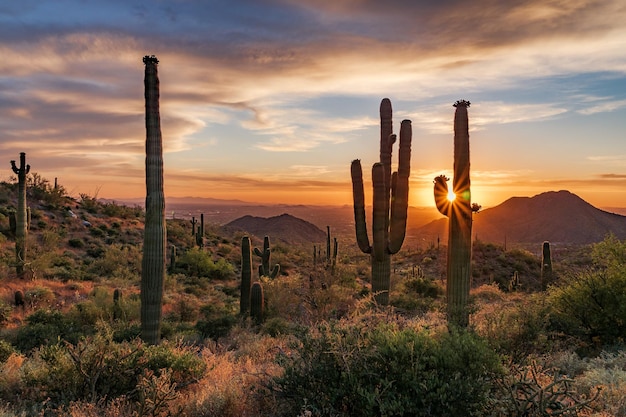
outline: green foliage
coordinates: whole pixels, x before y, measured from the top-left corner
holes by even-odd
[[[204,277],[212,279],[223,280],[234,277],[234,269],[232,265],[222,258],[218,259],[217,261],[213,261],[211,255],[200,248],[192,248],[184,253],[177,261],[177,265],[185,270],[189,276]]]
[[[592,255],[596,268],[582,271],[562,278],[563,283],[557,287],[551,287],[548,297],[548,303],[553,309],[552,314],[553,318],[552,325],[555,329],[579,338],[589,348],[600,347],[624,341],[624,336],[626,332],[626,267],[624,263],[626,256],[626,242],[621,242],[613,236],[609,236],[602,242],[594,245]]]
[[[94,336],[82,339],[75,344],[61,344],[41,347],[23,366],[23,380],[25,387],[33,387],[24,391],[22,401],[30,401],[36,403],[47,401],[53,406],[66,405],[75,401],[86,401],[97,402],[124,396],[131,399],[139,399],[142,393],[141,386],[141,377],[146,372],[157,376],[166,373],[174,385],[183,386],[198,380],[205,372],[205,365],[195,349],[164,343],[158,346],[149,346],[137,341],[119,343],[113,342],[111,330],[104,325]]]
[[[236,315],[231,311],[223,307],[218,307],[214,305],[207,305],[201,308],[201,312],[204,316],[204,320],[199,320],[195,326],[196,330],[205,338],[210,338],[216,341],[221,337],[226,336],[238,320]]]
[[[468,332],[457,332],[434,334],[403,327],[397,323],[383,320],[367,320],[365,325],[343,322],[323,323],[302,338],[293,357],[285,358],[285,374],[276,379],[276,388],[286,402],[285,415],[296,415],[303,404],[316,416],[464,416],[481,415],[492,386],[491,377],[500,372],[499,357],[477,336]]]
[[[14,348],[11,344],[4,340],[0,340],[0,363],[6,362],[9,357],[10,356],[15,353],[15,349]]]
[[[22,352],[28,352],[41,346],[46,346],[58,344],[63,340],[72,341],[76,342],[80,335],[71,320],[58,311],[39,309],[26,318],[26,325],[19,328],[16,334],[14,345]]]

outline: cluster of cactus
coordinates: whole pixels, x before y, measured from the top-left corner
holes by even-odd
[[[158,344],[160,340],[160,334],[162,318],[162,312],[161,308],[166,267],[166,240],[165,201],[163,187],[163,150],[160,123],[159,98],[158,59],[154,56],[145,56],[143,60],[145,67],[145,76],[144,80],[145,92],[146,153],[146,186],[145,225],[142,264],[141,289],[141,337],[147,344]]]
[[[391,255],[399,251],[403,243],[406,231],[412,133],[411,120],[402,120],[400,132],[398,170],[392,174],[391,164],[392,158],[392,147],[396,140],[392,125],[392,109],[390,100],[385,98],[380,104],[380,161],[374,164],[372,168],[373,198],[372,233],[372,246],[369,241],[366,222],[365,211],[363,176],[360,160],[352,161],[351,167],[356,235],[357,242],[361,251],[371,256],[371,275],[372,291],[378,304],[387,305],[389,300],[391,265]]]
[[[10,161],[13,172],[18,176],[18,193],[17,210],[15,219],[16,257],[16,272],[19,278],[24,278],[24,269],[26,257],[26,242],[28,227],[28,212],[26,198],[26,178],[31,166],[26,164],[26,153],[20,152],[20,164],[18,168],[14,159]]]
[[[541,281],[542,289],[545,290],[547,289],[549,284],[553,281],[553,277],[551,255],[551,250],[549,241],[544,241],[542,247],[541,273]]]
[[[252,254],[250,238],[245,235],[242,239],[241,251],[242,249],[241,272],[240,310],[240,315],[244,316],[249,313],[251,317],[257,324],[262,322],[264,314],[265,303],[262,284],[258,281],[251,284],[252,278]]]
[[[438,210],[449,219],[449,226],[447,268],[447,281],[446,290],[448,323],[454,326],[465,327],[469,326],[469,317],[468,302],[470,289],[471,271],[471,248],[472,214],[481,207],[471,203],[470,178],[470,164],[468,114],[467,109],[470,105],[469,101],[459,100],[453,105],[456,107],[454,123],[454,167],[453,190],[455,198],[450,202],[447,182],[449,179],[443,175],[435,178],[434,183],[434,197]]]
[[[276,264],[270,271],[271,250],[270,245],[270,241],[269,236],[264,237],[263,251],[258,248],[254,248],[254,254],[262,259],[258,269],[259,273],[259,277],[266,276],[272,278],[272,279],[277,277],[280,271],[280,265]]]

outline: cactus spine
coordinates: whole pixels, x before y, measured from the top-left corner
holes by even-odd
[[[245,315],[250,309],[252,266],[252,256],[250,239],[247,235],[242,238],[241,252],[242,250],[241,271],[241,283],[240,306],[240,314]]]
[[[469,323],[468,298],[469,300],[471,272],[471,246],[472,212],[480,210],[480,206],[471,204],[469,139],[468,118],[467,109],[471,103],[461,99],[454,104],[456,108],[454,124],[454,169],[453,190],[455,197],[453,201],[448,200],[448,178],[442,175],[434,179],[434,195],[437,208],[443,214],[449,218],[449,226],[446,293],[447,297],[447,312],[449,324],[460,327],[467,327]]]
[[[541,281],[542,289],[546,290],[548,286],[553,280],[551,254],[550,242],[544,240],[542,248],[541,274]]]
[[[383,306],[389,303],[391,256],[400,250],[405,237],[408,201],[412,131],[410,120],[401,121],[398,171],[391,174],[392,147],[397,138],[392,132],[392,107],[389,99],[383,99],[380,106],[381,131],[380,140],[380,162],[374,164],[372,168],[373,196],[372,237],[372,246],[369,241],[366,224],[362,169],[360,160],[354,160],[351,165],[356,235],[358,245],[361,251],[370,255],[371,259],[372,291],[377,302]]]
[[[145,75],[144,84],[145,88],[146,158],[146,184],[145,225],[142,264],[141,291],[141,337],[147,344],[158,344],[160,337],[162,314],[161,308],[166,266],[166,242],[165,201],[163,187],[163,154],[159,107],[159,96],[158,61],[155,56],[145,56],[143,60],[145,67]]]
[[[254,254],[260,257],[262,262],[259,266],[259,277],[263,276],[267,276],[273,279],[279,274],[280,270],[280,265],[276,264],[270,272],[270,266],[271,252],[270,245],[269,236],[264,236],[264,243],[262,252],[259,248],[254,248]]]
[[[20,162],[19,169],[16,165],[15,160],[10,161],[13,172],[18,176],[18,195],[16,219],[16,229],[15,233],[16,239],[16,271],[19,278],[24,278],[24,267],[26,256],[26,239],[28,228],[28,216],[26,198],[26,177],[30,170],[30,165],[26,165],[26,153],[20,152]]]
[[[263,320],[265,312],[264,294],[263,289],[261,283],[257,281],[252,284],[250,291],[250,315],[256,324],[260,324]]]

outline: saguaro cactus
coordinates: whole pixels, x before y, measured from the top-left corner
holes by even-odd
[[[166,240],[165,201],[163,187],[163,154],[159,107],[159,96],[158,61],[155,56],[145,56],[143,60],[145,67],[145,77],[144,82],[145,90],[146,156],[146,185],[145,224],[142,266],[141,289],[141,337],[147,344],[158,344],[160,337],[162,314],[161,308],[166,267]]]
[[[280,265],[276,264],[270,272],[270,266],[271,252],[270,245],[269,236],[264,236],[264,244],[262,252],[259,248],[254,248],[254,253],[261,258],[262,263],[259,266],[259,277],[263,276],[267,276],[273,279],[279,274],[280,270]]]
[[[20,162],[19,169],[16,165],[15,159],[10,161],[13,172],[18,176],[18,196],[16,218],[16,228],[15,232],[16,240],[16,271],[19,278],[24,278],[24,267],[26,256],[26,239],[28,227],[28,221],[26,195],[26,177],[30,170],[30,166],[25,163],[26,155],[23,151],[20,155]]]
[[[241,284],[240,307],[240,314],[244,315],[250,310],[250,294],[251,288],[252,266],[252,256],[250,239],[247,235],[242,238],[241,252],[242,250],[241,271]]]
[[[443,214],[449,218],[448,254],[447,264],[447,285],[446,289],[448,322],[452,325],[463,327],[467,327],[469,323],[468,301],[470,289],[470,285],[472,213],[479,210],[480,206],[471,204],[469,136],[467,107],[471,104],[463,99],[453,104],[456,108],[454,124],[454,172],[453,187],[454,199],[450,202],[448,190],[447,179],[444,175],[435,178],[434,184],[434,195],[437,208]]]
[[[546,290],[548,286],[553,280],[552,268],[551,253],[550,243],[544,240],[542,248],[541,274],[541,281],[542,289]]]
[[[250,315],[256,324],[260,324],[264,320],[265,308],[264,295],[263,288],[261,283],[257,281],[252,284],[250,292]]]
[[[400,250],[405,237],[407,216],[412,132],[411,120],[402,120],[400,132],[398,172],[391,173],[392,148],[397,138],[392,131],[392,109],[390,100],[385,98],[380,105],[381,132],[380,137],[380,162],[374,164],[372,168],[373,196],[372,237],[372,245],[370,245],[366,225],[364,196],[363,177],[360,160],[354,160],[351,165],[356,235],[357,242],[361,251],[370,255],[371,259],[372,290],[377,304],[386,305],[389,301],[391,262],[391,256]]]

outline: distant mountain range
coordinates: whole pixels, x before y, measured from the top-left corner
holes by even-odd
[[[473,236],[481,241],[499,243],[509,242],[532,243],[547,241],[556,243],[587,244],[602,241],[610,232],[622,239],[626,239],[626,216],[605,211],[595,207],[568,191],[542,193],[533,197],[513,197],[499,205],[474,214]],[[442,218],[411,232],[431,236],[440,236],[443,242],[447,241],[447,219]]]
[[[321,242],[325,241],[327,234],[315,225],[309,222],[288,214],[280,214],[282,215],[266,218],[247,215],[234,220],[223,226],[226,228],[241,230],[258,237],[262,237],[266,235],[270,236],[273,240],[277,239],[291,244],[300,243],[304,244]]]

